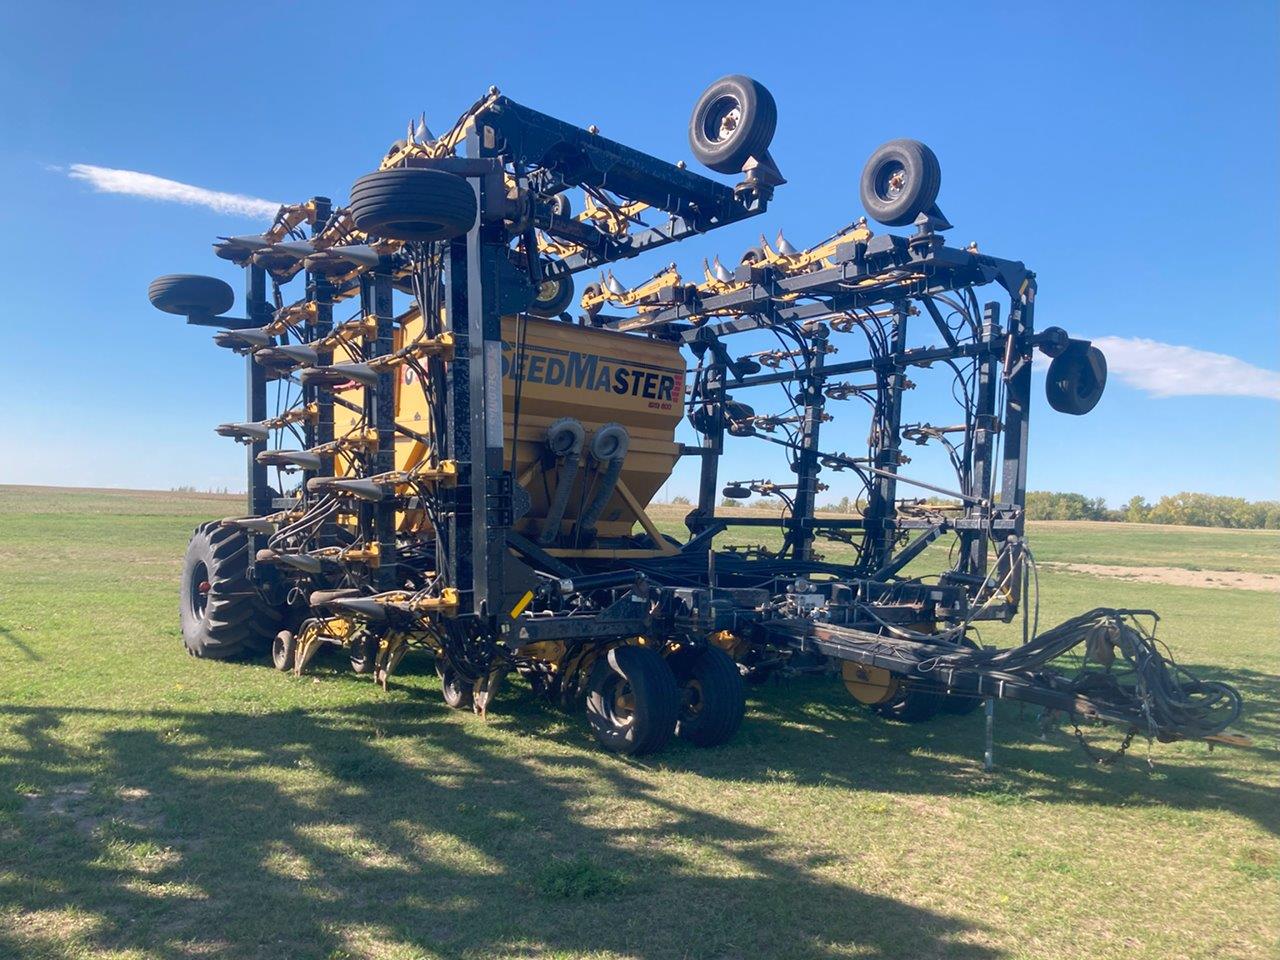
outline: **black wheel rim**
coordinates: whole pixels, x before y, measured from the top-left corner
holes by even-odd
[[[907,185],[907,175],[905,167],[896,161],[890,161],[881,165],[875,179],[875,188],[877,197],[881,200],[887,202],[893,202],[901,196]]]
[[[691,679],[682,686],[681,693],[681,713],[683,718],[688,719],[696,718],[702,711],[705,703],[701,682],[696,679]]]
[[[736,133],[742,122],[742,108],[738,98],[726,95],[718,98],[709,106],[703,125],[703,134],[709,142],[718,144],[727,141]]]
[[[189,609],[193,616],[198,619],[203,618],[208,603],[209,583],[208,566],[202,561],[195,564],[191,571],[189,583]]]
[[[623,677],[615,675],[606,685],[601,694],[603,713],[610,724],[617,728],[624,728],[631,724],[635,715],[635,695],[631,684]]]

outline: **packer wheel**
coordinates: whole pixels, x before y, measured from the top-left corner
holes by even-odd
[[[545,280],[540,283],[528,311],[532,315],[545,318],[557,318],[571,306],[574,296],[574,286],[572,275],[566,274],[553,280]]]
[[[633,756],[655,752],[667,744],[675,728],[679,711],[679,698],[675,678],[668,664],[655,649],[636,646],[620,646],[610,650],[595,661],[588,680],[586,709],[589,722],[598,741],[609,751]]]
[[[438,660],[437,665],[437,673],[441,680],[442,688],[442,697],[447,706],[460,710],[472,708],[474,700],[473,687],[462,678],[450,667],[441,665]]]
[[[736,662],[720,648],[710,646],[700,651],[679,672],[680,709],[675,734],[699,746],[706,747],[720,745],[730,740],[741,724],[745,711],[745,691],[743,679]]]
[[[293,632],[286,630],[281,630],[276,636],[272,643],[271,654],[273,666],[281,672],[288,672],[293,669],[297,644]]]

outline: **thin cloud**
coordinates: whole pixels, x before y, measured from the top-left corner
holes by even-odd
[[[1260,367],[1233,356],[1141,338],[1108,337],[1095,338],[1094,342],[1106,355],[1109,372],[1123,382],[1157,397],[1192,396],[1240,396],[1280,400],[1280,372]]]
[[[280,207],[279,203],[241,194],[216,191],[136,171],[116,169],[77,163],[68,167],[67,174],[72,179],[88,182],[97,192],[126,195],[152,200],[205,207],[221,214],[238,215],[257,219],[274,217]]]

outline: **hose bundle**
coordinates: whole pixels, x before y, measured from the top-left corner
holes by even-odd
[[[951,665],[1011,674],[1038,673],[1057,688],[1072,693],[1104,713],[1130,715],[1145,726],[1148,735],[1162,740],[1203,738],[1222,732],[1241,715],[1241,699],[1238,690],[1226,683],[1200,679],[1174,661],[1168,652],[1139,618],[1146,616],[1159,620],[1152,610],[1097,608],[1041,633],[1025,645],[1006,650],[988,651],[963,650],[939,659]],[[1063,676],[1050,668],[1051,662],[1083,644],[1083,662],[1073,676]]]

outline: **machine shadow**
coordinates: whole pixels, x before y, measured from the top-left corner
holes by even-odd
[[[1043,728],[1037,711],[1010,703],[997,704],[994,772],[982,771],[985,717],[980,709],[966,716],[941,716],[920,725],[886,721],[849,699],[837,679],[810,677],[773,684],[750,698],[747,720],[734,742],[714,752],[677,749],[662,757],[666,765],[728,779],[783,777],[796,784],[829,784],[895,793],[961,796],[995,791],[1010,799],[1046,803],[1171,807],[1187,811],[1228,809],[1250,819],[1274,835],[1280,835],[1280,811],[1270,787],[1233,776],[1222,769],[1234,756],[1261,755],[1280,762],[1274,745],[1280,728],[1280,679],[1264,673],[1233,668],[1231,678],[1245,699],[1245,713],[1233,728],[1255,740],[1249,748],[1220,747],[1210,756],[1207,745],[1152,745],[1150,766],[1146,741],[1138,737],[1124,761],[1102,767],[1082,751],[1062,717]],[[1102,754],[1118,747],[1123,733],[1112,726],[1085,727],[1086,739]],[[1216,671],[1195,665],[1190,669],[1207,678]]]
[[[10,706],[3,711],[14,748],[0,758],[0,779],[22,807],[5,811],[0,899],[11,916],[75,918],[71,940],[40,940],[40,924],[8,926],[0,936],[0,953],[68,957],[104,951],[136,951],[154,957],[319,958],[364,954],[460,957],[615,952],[642,958],[778,956],[805,957],[898,956],[907,942],[918,955],[980,960],[1000,956],[981,927],[825,877],[790,858],[775,832],[661,798],[641,768],[592,751],[491,735],[485,724],[450,722],[443,707],[391,698],[354,710],[298,709],[280,712],[126,711]],[[707,856],[728,865],[709,877],[696,864]],[[76,735],[61,729],[74,716]]]
[[[1122,763],[1102,767],[1082,750],[1061,718],[1043,727],[1036,709],[1013,703],[998,703],[995,730],[996,770],[990,775],[981,770],[985,720],[980,710],[966,716],[942,715],[921,725],[886,721],[851,700],[837,678],[807,676],[749,688],[748,717],[731,743],[713,750],[697,749],[676,739],[664,752],[643,762],[704,777],[738,781],[782,780],[801,785],[838,785],[856,789],[938,796],[980,795],[991,792],[1028,802],[1171,807],[1188,811],[1229,809],[1280,837],[1280,811],[1269,788],[1226,773],[1214,758],[1260,753],[1280,763],[1274,745],[1280,735],[1280,677],[1234,667],[1229,674],[1245,701],[1245,711],[1233,729],[1255,740],[1250,748],[1219,747],[1211,758],[1207,751],[1193,755],[1154,743],[1149,766],[1146,742],[1139,737]],[[534,696],[521,680],[509,680],[487,723],[507,733],[589,750],[595,748],[580,710],[562,710]],[[1123,735],[1116,727],[1085,727],[1086,740],[1102,755],[1115,749]],[[439,704],[436,688],[401,684],[398,689],[417,699]],[[429,659],[414,656],[402,665],[407,674],[432,675]],[[1193,663],[1188,669],[1206,679],[1226,678],[1222,669]],[[335,668],[324,681],[368,682]]]

